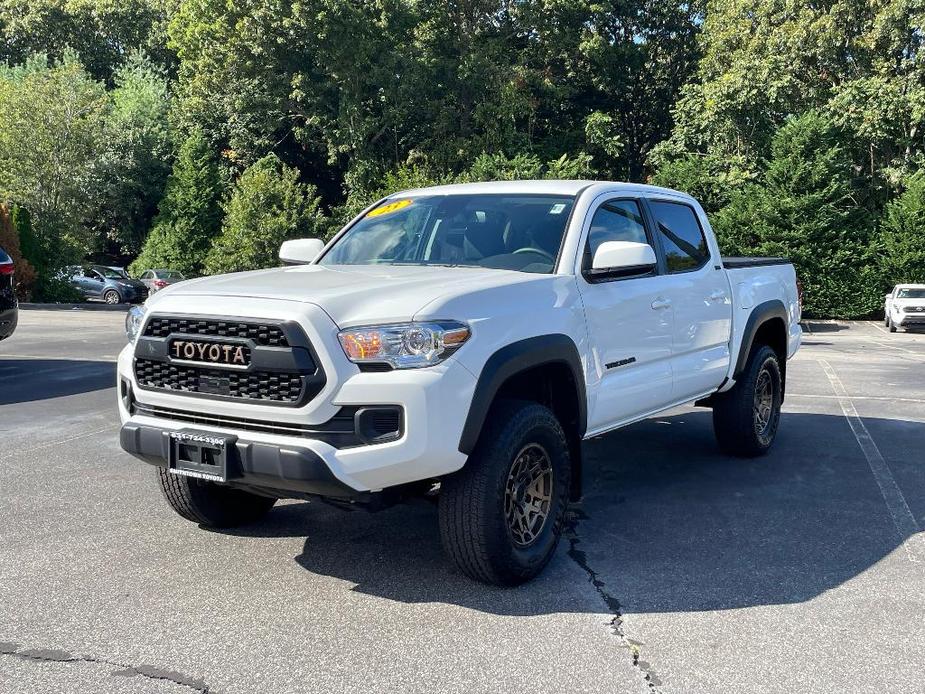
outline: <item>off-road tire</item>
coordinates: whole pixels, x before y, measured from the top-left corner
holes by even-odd
[[[745,369],[735,385],[730,391],[716,396],[713,408],[713,423],[715,435],[721,449],[728,454],[743,457],[756,457],[766,454],[773,443],[779,424],[782,395],[782,385],[781,370],[777,354],[769,346],[764,345],[754,348]],[[756,391],[760,388],[764,394],[763,383],[768,383],[770,387],[770,412],[766,407],[758,408],[758,400],[766,401],[759,395],[756,399]],[[764,424],[764,414],[768,414],[768,421]],[[759,415],[759,408],[763,414]]]
[[[156,468],[156,474],[159,486],[166,500],[176,513],[188,520],[211,528],[227,528],[255,522],[267,514],[276,502],[275,498],[260,496],[243,490],[225,486],[204,480],[174,474],[163,468]]]
[[[561,424],[549,409],[535,402],[507,400],[495,404],[490,411],[475,449],[462,469],[442,480],[439,499],[439,526],[444,549],[461,571],[471,578],[489,584],[512,586],[526,582],[540,573],[555,552],[567,506],[570,475],[569,447]],[[514,471],[524,469],[525,456],[533,456],[538,468],[551,469],[551,482],[543,478],[537,485],[550,491],[544,520],[536,529],[533,540],[525,544],[514,539],[518,535],[523,540],[522,527],[513,530],[505,505],[515,498],[526,499],[530,489]],[[543,461],[544,452],[549,466]]]
[[[102,296],[105,303],[112,305],[118,304],[122,301],[120,293],[114,289],[109,289],[104,292]]]

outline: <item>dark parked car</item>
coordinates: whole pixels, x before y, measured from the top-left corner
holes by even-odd
[[[143,283],[126,277],[123,273],[108,267],[97,265],[69,268],[69,282],[87,298],[100,299],[109,304],[116,304],[126,302],[142,302],[148,297],[148,289]]]
[[[7,338],[12,334],[16,327],[18,319],[18,305],[14,289],[14,263],[8,254],[0,247],[0,340]]]

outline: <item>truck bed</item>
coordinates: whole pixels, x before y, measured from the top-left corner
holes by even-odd
[[[781,257],[754,257],[732,256],[722,256],[722,262],[724,267],[730,269],[790,264],[791,260]]]

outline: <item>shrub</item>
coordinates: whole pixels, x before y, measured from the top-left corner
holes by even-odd
[[[179,271],[190,277],[201,274],[206,255],[213,239],[220,230],[222,186],[217,165],[201,130],[194,130],[181,145],[152,229],[144,244],[141,254],[130,266],[130,272],[136,276],[151,268],[161,267]]]
[[[15,267],[16,294],[20,300],[27,300],[31,297],[32,288],[36,278],[36,271],[30,262],[24,258],[21,247],[20,234],[16,226],[15,208],[5,204],[0,204],[0,246],[13,260]]]
[[[50,272],[45,272],[38,275],[33,290],[33,300],[46,303],[79,303],[85,301],[85,297],[64,278]]]
[[[271,154],[259,160],[241,174],[225,207],[226,213],[221,233],[214,241],[205,262],[205,271],[210,274],[256,269],[278,265],[278,251],[281,243],[287,239],[303,237],[322,236],[324,232],[319,200],[314,187],[299,184],[298,171],[283,164],[276,155]]]
[[[731,157],[720,158],[715,156],[690,154],[681,158],[669,161],[662,165],[649,182],[655,185],[667,187],[688,193],[697,199],[708,214],[713,214],[728,204],[736,191],[758,178],[756,172],[751,169],[743,158]]]
[[[882,258],[884,285],[892,285],[898,283],[925,283],[925,171],[921,171],[907,179],[905,192],[889,203],[885,209],[881,228]]]
[[[775,133],[772,143],[772,152],[762,184],[745,186],[731,197],[730,203],[712,218],[725,253],[736,252],[751,255],[784,255],[793,261],[804,288],[804,308],[807,316],[851,318],[870,315],[882,302],[881,285],[874,261],[870,232],[872,222],[865,210],[856,204],[851,162],[842,144],[842,134],[827,118],[811,111],[789,121]]]

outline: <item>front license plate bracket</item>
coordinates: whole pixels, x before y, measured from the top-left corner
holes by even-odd
[[[182,430],[168,433],[168,470],[174,474],[218,482],[227,482],[229,475],[230,459],[234,453],[237,437],[201,432]]]

